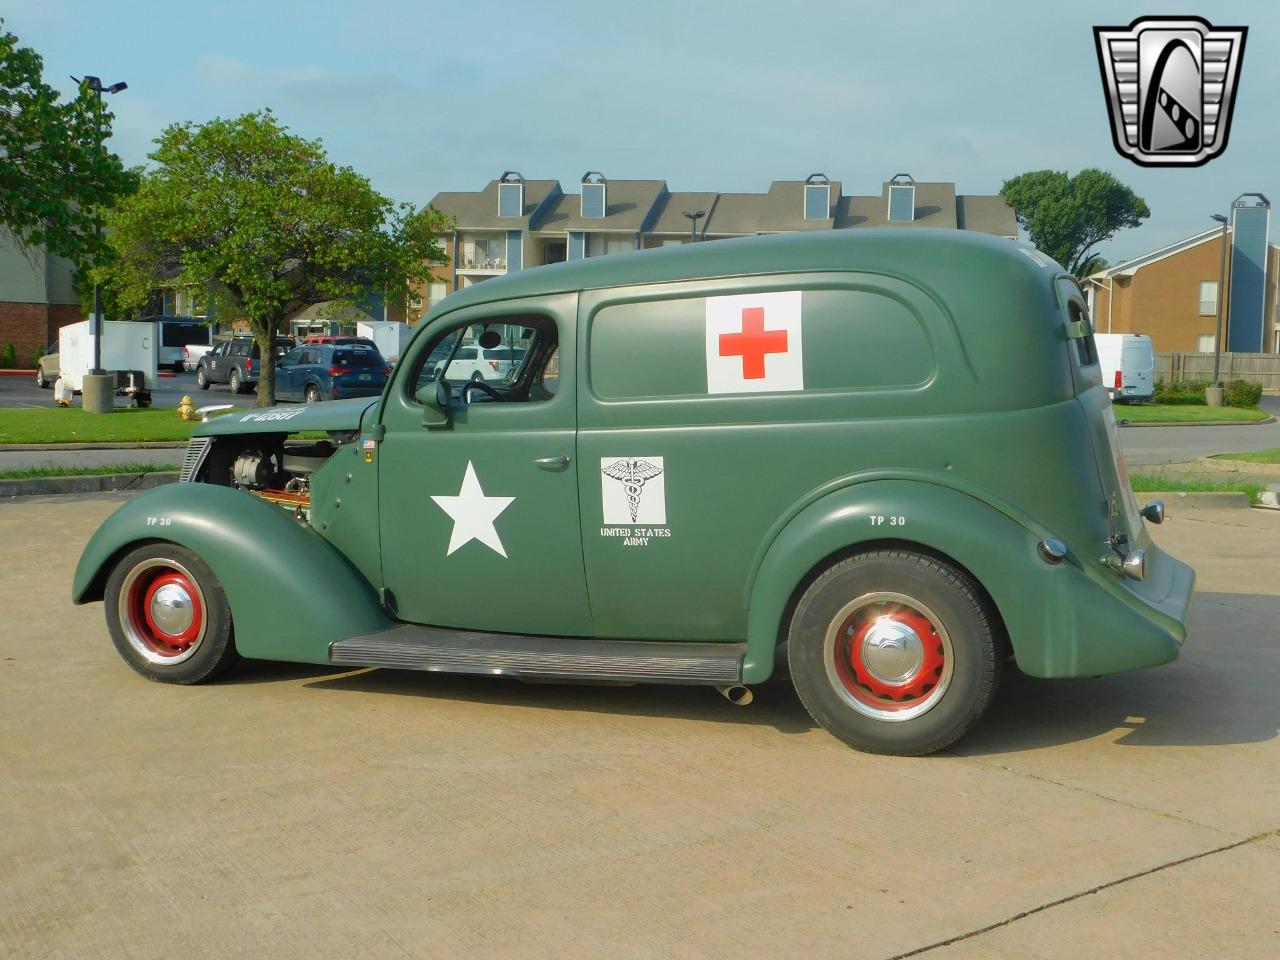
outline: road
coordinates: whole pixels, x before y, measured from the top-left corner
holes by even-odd
[[[1263,957],[1280,955],[1280,700],[1275,638],[1280,596],[1274,575],[1280,513],[1174,508],[1156,538],[1200,567],[1189,643],[1176,664],[1108,678],[1050,682],[1009,675],[988,717],[949,753],[922,759],[872,757],[851,751],[812,725],[784,679],[763,685],[753,706],[738,709],[704,688],[537,685],[389,671],[255,664],[214,685],[184,688],[147,683],[119,661],[104,631],[102,606],[71,607],[67,584],[83,541],[120,500],[109,497],[0,503],[0,539],[17,558],[0,582],[0,956],[32,958],[519,958],[800,957],[841,960],[1126,957]]]
[[[170,377],[158,377],[153,394],[153,406],[177,408],[183,395],[190,395],[197,407],[215,403],[232,403],[239,407],[252,407],[256,400],[256,395],[252,393],[237,395],[230,393],[225,385],[214,385],[207,391],[201,391],[196,387],[194,373],[183,372]],[[42,390],[36,386],[33,378],[0,376],[0,407],[55,407],[52,389]],[[125,398],[116,397],[116,406],[129,406],[129,401]]]
[[[1184,426],[1126,427],[1119,431],[1126,462],[1132,467],[1144,465],[1192,461],[1199,457],[1220,453],[1241,452],[1280,447],[1280,421],[1272,423],[1235,426]],[[1280,396],[1263,396],[1260,406],[1274,416],[1280,417]]]

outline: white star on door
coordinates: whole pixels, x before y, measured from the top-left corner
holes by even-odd
[[[455,496],[431,496],[432,500],[455,522],[446,555],[450,555],[471,540],[477,540],[505,558],[507,555],[493,522],[516,499],[512,497],[485,497],[472,463],[468,460],[459,494]]]

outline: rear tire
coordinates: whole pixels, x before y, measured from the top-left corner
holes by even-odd
[[[244,392],[244,388],[242,383],[240,374],[238,370],[234,369],[230,372],[229,385],[229,389],[232,394],[240,394]]]
[[[814,719],[837,738],[865,752],[901,755],[922,755],[938,751],[962,736],[985,711],[996,692],[1003,664],[999,621],[976,583],[963,571],[938,558],[906,549],[883,549],[863,553],[832,564],[803,592],[793,615],[787,640],[790,672],[799,697]]]
[[[305,403],[312,404],[320,402],[322,398],[319,390],[317,386],[313,384],[307,386],[305,393]]]
[[[150,543],[130,551],[113,568],[107,580],[104,596],[107,624],[118,653],[136,672],[154,681],[188,685],[202,682],[228,669],[239,660],[234,641],[231,613],[224,591],[210,568],[193,552],[174,543]]]
[[[196,369],[196,385],[201,390],[208,390],[211,385],[204,367],[201,366]]]

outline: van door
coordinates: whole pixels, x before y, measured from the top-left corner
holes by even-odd
[[[464,308],[442,316],[412,342],[384,402],[381,417],[384,434],[375,451],[379,474],[379,508],[383,582],[398,618],[409,622],[506,633],[590,636],[591,623],[581,545],[577,480],[574,351],[576,295],[567,294]],[[472,382],[475,361],[449,361],[454,352],[478,350],[477,339],[486,329],[503,337],[516,336],[529,344],[522,366],[511,383]],[[434,370],[441,367],[450,390],[449,423],[424,426],[425,406],[415,398],[420,387],[435,392]],[[553,386],[551,374],[559,368],[559,381]]]
[[[1123,394],[1124,398],[1149,399],[1154,394],[1154,353],[1151,339],[1145,336],[1131,335],[1124,338],[1121,354],[1121,363],[1123,386]]]

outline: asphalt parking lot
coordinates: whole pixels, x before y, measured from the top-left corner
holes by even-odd
[[[153,392],[153,406],[177,408],[183,395],[190,395],[197,406],[219,403],[231,403],[239,407],[252,407],[257,395],[251,392],[239,395],[231,393],[225,384],[211,385],[207,391],[201,391],[196,386],[194,373],[181,372],[172,376],[158,377]],[[38,408],[56,406],[52,389],[40,389],[32,377],[0,376],[0,407]],[[128,406],[132,402],[128,398],[116,397],[116,406]]]
[[[1280,697],[1280,593],[1275,560],[1280,514],[1251,510],[1196,510],[1174,505],[1156,538],[1200,570],[1189,643],[1180,661],[1159,669],[1099,679],[1049,682],[1009,675],[989,716],[952,751],[926,759],[880,758],[852,752],[812,725],[784,680],[760,688],[755,705],[738,709],[704,688],[556,686],[392,672],[252,664],[223,682],[189,689],[152,684],[134,675],[113,652],[99,606],[71,607],[66,594],[81,544],[120,500],[107,496],[0,502],[0,539],[13,555],[41,561],[10,565],[0,587],[0,955],[27,958],[220,957],[811,957],[815,958],[1264,957],[1280,954]]]

